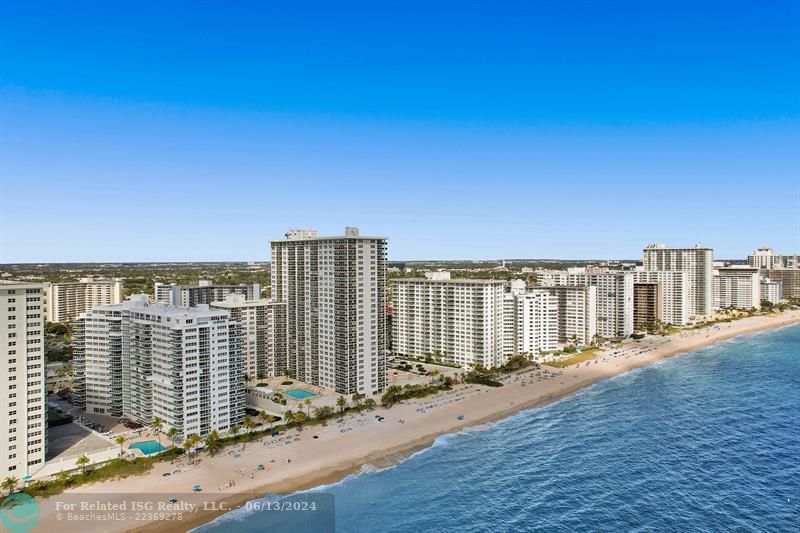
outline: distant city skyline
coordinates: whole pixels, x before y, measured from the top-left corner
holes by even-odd
[[[486,4],[389,2],[279,7],[257,4],[182,7],[143,2],[123,13],[84,3],[6,5],[0,28],[0,263],[226,261],[268,261],[270,240],[281,238],[289,228],[314,228],[324,235],[339,235],[345,225],[359,226],[364,235],[387,235],[389,261],[522,258],[637,259],[647,243],[713,246],[716,258],[743,258],[765,244],[786,255],[800,252],[800,48],[800,3],[772,2],[768,9],[751,3],[707,2],[663,6],[631,1],[608,4],[591,2]]]

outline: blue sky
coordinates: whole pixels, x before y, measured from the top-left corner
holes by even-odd
[[[714,245],[718,257],[742,257],[764,243],[786,254],[800,249],[800,2],[476,2],[405,2],[177,3],[29,2],[3,3],[0,33],[0,262],[211,260],[266,260],[269,239],[280,238],[289,227],[314,227],[327,234],[340,234],[346,225],[359,225],[364,233],[390,237],[390,260],[524,257],[637,258],[647,242]]]

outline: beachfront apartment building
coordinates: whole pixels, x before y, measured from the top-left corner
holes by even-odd
[[[761,293],[760,298],[774,304],[779,303],[782,298],[782,290],[781,283],[762,277],[760,283],[760,289]]]
[[[225,285],[216,285],[210,280],[200,279],[197,285],[188,286],[173,283],[167,284],[158,282],[154,283],[154,296],[156,302],[183,307],[192,307],[202,304],[209,304],[213,302],[222,301],[230,294],[236,294],[244,296],[248,300],[257,300],[261,298],[261,285],[257,283],[253,284]]]
[[[117,304],[123,301],[123,279],[107,279],[83,278],[75,282],[63,282],[46,284],[45,291],[47,321],[64,323],[73,321],[82,313],[95,307],[103,305]]]
[[[261,379],[286,374],[286,303],[265,299],[249,300],[240,294],[228,294],[224,301],[212,302],[211,307],[229,311],[231,320],[239,322],[242,327],[242,341],[244,356],[244,371],[248,380]]]
[[[449,273],[425,273],[425,278],[397,278],[391,282],[393,314],[392,354],[403,357],[416,357],[435,356],[445,362],[467,368],[476,364],[489,368],[501,365],[505,362],[505,354],[513,351],[513,344],[504,345],[503,333],[506,329],[514,330],[512,313],[504,313],[504,306],[510,302],[505,298],[507,282],[500,280],[451,279]]]
[[[598,337],[606,339],[616,339],[625,338],[633,333],[633,271],[613,271],[606,268],[591,268],[577,267],[565,270],[549,271],[537,271],[536,279],[539,286],[594,286],[596,290],[596,333]]]
[[[772,248],[766,246],[757,249],[754,253],[748,256],[748,266],[762,270],[777,270],[782,269],[796,270],[800,269],[800,255],[776,255]]]
[[[0,414],[0,480],[10,476],[20,479],[33,474],[44,465],[46,446],[47,416],[45,398],[45,307],[44,298],[46,285],[41,283],[8,281],[0,281]]]
[[[781,284],[781,298],[800,298],[800,269],[770,269],[759,271],[762,278],[767,278],[772,282]]]
[[[147,425],[155,417],[161,417],[166,428],[175,427],[182,438],[193,433],[203,436],[213,430],[226,431],[233,425],[238,425],[244,415],[244,379],[241,324],[231,319],[228,310],[210,308],[206,303],[193,307],[180,307],[163,304],[150,304],[147,295],[137,295],[121,304],[101,307],[83,313],[76,324],[74,350],[75,403],[88,412],[127,417]]]
[[[575,343],[579,345],[588,345],[596,340],[597,330],[597,287],[590,285],[586,286],[555,285],[540,288],[547,291],[557,299],[558,328],[558,341]]]
[[[689,311],[690,317],[704,317],[712,314],[714,305],[713,266],[713,249],[699,245],[689,248],[669,248],[664,244],[650,244],[643,249],[643,269],[647,271],[682,271],[688,273],[689,291]]]
[[[544,352],[557,351],[559,339],[559,319],[558,298],[548,290],[540,289],[526,289],[524,281],[516,280],[511,282],[511,291],[504,294],[503,309],[503,329],[500,333],[503,344],[502,356],[495,364],[502,365],[511,355],[524,354],[534,361],[544,361]]]
[[[641,332],[647,331],[652,332],[657,330],[659,324],[662,320],[662,288],[660,284],[656,282],[634,282],[634,331]]]
[[[633,271],[635,284],[658,283],[658,302],[660,307],[656,317],[650,317],[666,324],[670,324],[677,327],[682,327],[689,323],[690,311],[689,274],[684,271],[650,271],[639,269]],[[640,312],[639,322],[649,319],[640,313],[645,308],[640,306]],[[636,303],[634,303],[634,314],[636,314]],[[637,330],[642,329],[633,324]]]
[[[347,227],[344,236],[322,237],[314,230],[289,230],[284,239],[271,241],[271,287],[273,301],[286,303],[286,369],[298,379],[307,383],[332,389],[341,394],[379,394],[386,389],[386,324],[387,242],[385,237],[360,236],[358,228]]]
[[[760,291],[761,287],[759,269],[754,267],[737,266],[721,267],[714,270],[714,303],[716,309],[760,309],[761,296]]]

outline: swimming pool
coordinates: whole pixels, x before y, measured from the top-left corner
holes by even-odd
[[[302,389],[292,389],[282,393],[293,398],[297,400],[301,400],[312,397],[317,395],[313,393]]]
[[[144,441],[132,444],[129,447],[129,449],[138,449],[142,451],[145,455],[149,455],[161,452],[167,449],[166,447],[162,446],[159,442],[154,440]]]

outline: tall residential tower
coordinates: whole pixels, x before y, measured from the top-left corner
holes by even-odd
[[[322,237],[314,230],[292,230],[286,233],[285,240],[271,241],[272,261],[271,266],[272,300],[286,304],[287,369],[299,379],[308,383],[333,389],[342,394],[378,394],[386,388],[386,278],[387,274],[386,237],[361,237],[357,228],[346,228],[344,236]]]
[[[12,476],[19,479],[32,474],[44,465],[46,441],[45,376],[45,347],[44,284],[27,282],[0,281],[0,479]]]

